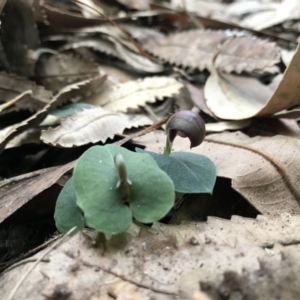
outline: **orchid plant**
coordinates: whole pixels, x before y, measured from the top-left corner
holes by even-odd
[[[188,193],[212,193],[216,177],[216,170],[213,162],[204,156],[189,152],[171,152],[172,144],[177,135],[190,138],[191,147],[196,147],[203,142],[205,135],[205,125],[202,119],[198,114],[191,111],[180,111],[171,117],[166,126],[166,144],[163,155],[136,148],[136,153],[115,145],[94,146],[87,150],[78,160],[75,166],[72,178],[66,184],[59,195],[56,205],[54,217],[58,230],[63,233],[67,233],[71,228],[76,227],[75,233],[87,226],[105,234],[117,234],[127,230],[134,219],[142,223],[153,223],[163,218],[173,207],[175,198],[175,192]]]

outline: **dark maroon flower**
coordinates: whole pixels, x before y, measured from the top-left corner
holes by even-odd
[[[174,114],[169,120],[166,126],[167,136],[171,145],[177,135],[184,137],[188,137],[191,143],[190,147],[192,148],[197,146],[201,144],[204,140],[206,131],[205,130],[205,124],[203,120],[198,113],[191,111],[187,110],[183,110]]]

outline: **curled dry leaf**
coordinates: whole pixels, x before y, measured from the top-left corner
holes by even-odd
[[[122,134],[125,128],[137,127],[139,122],[143,125],[145,125],[145,120],[141,119],[140,120],[136,119],[131,123],[125,115],[105,110],[100,107],[96,107],[77,112],[73,114],[62,121],[60,126],[56,128],[51,128],[42,132],[41,138],[44,143],[50,144],[55,146],[70,147],[84,145],[89,143],[104,142],[109,138],[113,138],[114,134]]]
[[[235,216],[231,221],[210,217],[207,222],[200,223],[195,226],[189,223],[178,226],[155,223],[153,229],[132,227],[128,232],[114,236],[107,241],[105,255],[99,255],[103,250],[100,246],[92,248],[93,231],[88,235],[81,232],[57,246],[48,254],[49,262],[37,264],[30,272],[30,284],[21,284],[15,295],[16,299],[25,300],[28,294],[35,300],[42,297],[53,298],[60,289],[67,293],[72,293],[72,300],[88,299],[89,295],[94,294],[101,299],[107,299],[107,293],[123,300],[124,293],[130,295],[130,299],[160,299],[165,300],[186,299],[218,299],[209,297],[210,293],[217,294],[225,290],[227,295],[242,295],[248,299],[268,300],[270,293],[277,299],[286,299],[283,295],[291,295],[290,299],[298,299],[299,266],[299,217],[284,216],[281,218],[271,219],[264,217],[251,220]],[[1,276],[0,283],[3,300],[7,298],[22,276],[31,268],[37,258],[45,254],[50,250],[46,249],[33,257],[34,262],[29,262],[16,266]],[[271,254],[263,248],[264,239],[271,244],[276,243]],[[195,294],[200,292],[199,285],[210,289],[202,289],[202,298],[195,298]],[[292,237],[289,242],[283,234],[282,227]],[[278,244],[286,242],[290,243],[289,248]],[[47,274],[46,282],[43,275]],[[89,289],[81,288],[88,285]]]
[[[232,179],[232,187],[250,202],[257,210],[266,215],[274,217],[281,213],[300,214],[300,170],[298,167],[298,162],[300,165],[300,140],[293,138],[279,135],[272,137],[260,137],[250,138],[240,132],[232,133],[224,132],[219,134],[209,135],[200,146],[192,149],[191,152],[205,155],[211,159],[216,165],[218,176]],[[145,146],[147,150],[158,152],[162,152],[165,141],[165,134],[156,133],[147,135],[134,140]],[[178,137],[174,140],[173,149],[176,151],[189,151],[189,142],[182,138]]]
[[[300,70],[298,66],[300,59],[300,47],[298,47],[294,55],[290,64],[286,70],[280,82],[274,92],[269,86],[264,85],[254,78],[219,73],[215,70],[213,70],[205,85],[204,91],[208,106],[217,117],[228,120],[237,120],[246,119],[257,116],[270,116],[282,110],[297,104],[300,102],[300,85],[298,84],[300,79]]]
[[[170,77],[147,77],[141,80],[132,81],[116,85],[105,89],[99,93],[85,100],[85,102],[95,105],[99,105],[108,110],[126,112],[130,108],[137,108],[146,104],[146,102],[152,103],[158,100],[163,100],[164,97],[170,97],[173,95],[179,94],[184,87],[183,85],[175,79]]]
[[[79,57],[76,57],[71,54],[63,54],[59,53],[61,54],[47,56],[43,56],[38,63],[36,67],[36,76],[38,81],[45,87],[50,90],[57,91],[64,87],[66,85],[93,77],[97,76],[99,72],[97,64],[83,59]]]

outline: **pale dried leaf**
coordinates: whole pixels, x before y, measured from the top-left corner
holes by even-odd
[[[47,130],[42,132],[41,139],[44,143],[50,144],[54,146],[71,147],[84,145],[89,143],[104,142],[109,138],[113,138],[114,135],[123,133],[124,129],[132,127],[128,121],[123,115],[105,110],[100,107],[94,107],[96,108],[87,109],[73,114],[62,121],[60,126],[56,128],[50,128]]]
[[[206,126],[206,132],[210,133],[211,132],[220,132],[228,130],[240,130],[246,128],[250,126],[252,122],[251,120],[241,120],[237,121],[228,121],[213,123],[208,123],[204,126]]]
[[[220,3],[223,1],[215,0],[208,1],[202,0],[172,0],[171,2],[171,6],[176,9],[182,9],[196,14],[203,17],[211,17],[215,14],[224,13],[225,8],[226,9],[227,5],[223,3]]]
[[[284,22],[290,20],[299,18],[300,12],[300,5],[298,0],[285,0],[278,4],[276,10],[274,11],[259,12],[259,13],[252,15],[245,19],[241,22],[241,26],[251,28],[259,31],[273,26]]]
[[[90,48],[90,49],[108,54],[117,57],[118,53],[113,43],[107,40],[102,39],[90,38],[84,38],[79,41],[75,41],[70,43],[68,43],[61,48],[62,52],[63,51],[71,49],[76,49],[84,47]]]
[[[36,76],[40,83],[45,87],[50,90],[56,91],[61,89],[66,85],[89,78],[97,76],[99,74],[99,70],[97,64],[83,59],[79,57],[76,57],[71,54],[59,54],[55,55],[47,56],[42,57],[36,67]]]
[[[147,77],[142,80],[131,81],[113,86],[103,90],[101,93],[94,95],[86,100],[86,102],[96,106],[98,105],[103,107],[108,110],[125,112],[130,108],[137,108],[140,106],[144,106],[146,102],[152,103],[158,100],[163,100],[164,97],[172,97],[172,95],[180,94],[180,90],[184,88],[183,84],[170,77]]]
[[[144,10],[149,9],[149,0],[116,0],[120,3],[127,7],[127,8],[139,10]]]
[[[300,86],[298,83],[300,79],[300,70],[298,66],[300,59],[300,47],[298,47],[293,57],[282,78],[274,92],[270,94],[274,86],[265,86],[255,79],[225,74],[218,74],[214,69],[206,83],[204,91],[208,106],[216,116],[222,119],[233,120],[245,119],[257,116],[270,116],[280,111],[288,108],[300,102]]]
[[[92,240],[90,236],[80,233],[53,249],[48,256],[48,263],[39,263],[32,271],[17,291],[15,298],[22,300],[28,299],[28,294],[32,299],[53,298],[59,290],[71,295],[72,300],[88,299],[91,294],[96,295],[100,299],[109,299],[108,294],[121,299],[157,300],[206,299],[194,297],[204,295],[212,299],[222,299],[211,295],[229,295],[233,300],[242,298],[263,300],[268,299],[270,294],[277,299],[297,299],[299,288],[299,245],[295,244],[299,241],[299,217],[284,216],[273,220],[261,217],[256,220],[251,220],[235,217],[230,221],[210,217],[207,223],[189,224],[179,226],[160,224],[155,224],[153,229],[133,229],[129,232],[113,237],[107,241],[106,250],[103,255],[101,246],[92,247]],[[27,262],[8,271],[0,278],[0,286],[3,298],[7,298],[22,275],[32,267],[32,262]],[[276,244],[272,250],[262,249],[263,240],[273,243],[279,243],[286,240],[282,233],[282,226],[292,237],[289,248]],[[45,253],[47,249],[32,258],[36,259]]]
[[[232,187],[244,197],[257,209],[264,214],[274,217],[281,213],[300,214],[300,171],[297,164],[300,163],[300,143],[299,139],[279,135],[272,137],[263,137],[259,136],[251,138],[240,132],[231,133],[227,132],[210,135],[206,137],[204,142],[198,147],[191,149],[191,152],[206,155],[216,164],[218,176],[232,179]],[[165,134],[157,132],[133,140],[145,146],[150,151],[162,153],[165,143]],[[174,151],[189,151],[190,141],[176,136],[173,146]]]
[[[263,108],[266,102],[272,95],[272,90],[267,86],[263,84],[258,80],[254,78],[234,75],[222,73],[218,73],[216,70],[212,70],[212,72],[205,84],[204,91],[205,98],[207,101],[207,105],[214,115],[220,119],[229,120],[238,120],[247,119],[257,115],[259,111]]]
[[[105,38],[89,38],[67,44],[61,50],[73,49],[77,49],[83,47],[87,47],[92,49],[96,51],[103,52],[110,55],[114,56],[124,61],[133,68],[143,72],[156,73],[160,72],[164,70],[163,66],[157,63],[152,62],[152,61],[136,52],[137,49],[130,43],[126,46],[122,43],[117,39],[113,37],[108,36]],[[129,45],[134,49],[129,49],[128,46]]]
[[[244,72],[252,73],[255,72],[264,72],[273,73],[278,72],[279,68],[274,66],[280,62],[280,49],[275,43],[271,43],[265,40],[246,36],[244,37],[236,37],[229,40],[222,45],[220,52],[217,57],[215,63],[215,67],[218,69],[228,73],[233,72],[239,73]]]

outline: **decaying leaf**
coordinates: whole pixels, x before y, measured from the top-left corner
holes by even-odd
[[[258,210],[265,215],[275,217],[281,213],[300,214],[300,171],[298,167],[298,162],[300,159],[300,141],[297,139],[278,135],[273,137],[263,137],[259,136],[251,138],[240,132],[232,133],[224,132],[219,134],[209,135],[200,146],[191,149],[192,152],[205,155],[211,159],[216,165],[218,176],[232,179],[232,187],[244,197]],[[146,146],[147,150],[158,152],[162,152],[165,142],[165,134],[159,132],[154,135],[150,135],[136,139],[136,141]],[[177,137],[173,144],[174,151],[188,151],[189,147],[189,140]]]
[[[116,85],[105,89],[101,92],[85,100],[85,102],[95,105],[99,105],[108,110],[126,112],[130,108],[137,108],[140,106],[144,106],[146,102],[152,103],[158,100],[163,100],[164,97],[172,97],[172,96],[180,93],[181,89],[185,89],[183,85],[175,79],[170,77],[147,77],[141,80],[132,81]]]
[[[40,83],[49,90],[57,91],[69,84],[89,78],[97,76],[99,74],[99,70],[97,64],[72,55],[73,54],[56,54],[58,55],[43,56],[38,63],[36,67],[36,76]]]
[[[215,115],[221,119],[236,120],[247,119],[256,116],[270,116],[282,110],[290,107],[299,103],[300,95],[300,86],[298,82],[300,78],[300,72],[298,66],[300,59],[300,47],[298,47],[296,52],[293,57],[280,82],[274,92],[271,90],[274,88],[262,84],[257,79],[221,73],[213,70],[205,85],[204,91],[208,106]]]
[[[52,97],[52,92],[47,90],[43,87],[37,85],[37,84],[22,77],[18,76],[12,74],[0,73],[0,97],[1,101],[8,101],[16,97],[20,94],[26,91],[31,90],[32,94],[25,97],[20,101],[16,102],[16,106],[23,109],[29,109],[35,111],[44,107],[48,103],[49,103]]]
[[[131,124],[125,115],[105,110],[100,107],[94,107],[96,108],[87,109],[73,114],[62,121],[60,126],[56,128],[51,128],[42,132],[41,138],[43,142],[55,146],[71,147],[83,145],[90,143],[105,142],[108,138],[112,138],[116,134],[122,134],[125,128],[130,128],[137,125],[137,122]]]
[[[92,238],[88,235],[80,233],[52,250],[47,263],[40,262],[29,274],[16,292],[15,297],[22,300],[29,294],[36,299],[43,297],[53,298],[59,290],[71,295],[74,300],[87,299],[91,293],[102,299],[107,299],[107,294],[123,299],[123,295],[130,295],[130,299],[159,299],[163,300],[180,299],[222,299],[218,297],[209,297],[215,295],[223,295],[251,299],[267,300],[270,294],[279,299],[296,299],[299,291],[299,245],[295,244],[299,241],[299,217],[284,216],[271,220],[265,217],[252,220],[236,217],[229,221],[216,218],[209,218],[207,223],[176,225],[155,224],[153,229],[132,227],[130,231],[113,237],[107,241],[106,250],[101,256],[102,246],[92,247]],[[5,273],[0,280],[0,286],[3,297],[7,298],[20,278],[32,267],[32,262],[27,262]],[[286,238],[281,230],[283,226],[291,236],[290,246],[286,247],[276,244],[273,249],[264,249],[264,238],[271,243],[267,244],[280,243],[285,244]],[[37,258],[46,253],[47,249],[38,254]],[[202,298],[195,298],[195,294],[200,294]],[[31,284],[26,284],[29,279]],[[47,280],[43,279],[46,274]]]
[[[35,60],[31,55],[31,51],[37,49],[40,43],[39,38],[39,34],[35,22],[32,9],[32,1],[26,0],[10,0],[5,4],[1,18],[1,38],[3,47],[10,66],[10,71],[23,76],[32,76],[34,73]]]

